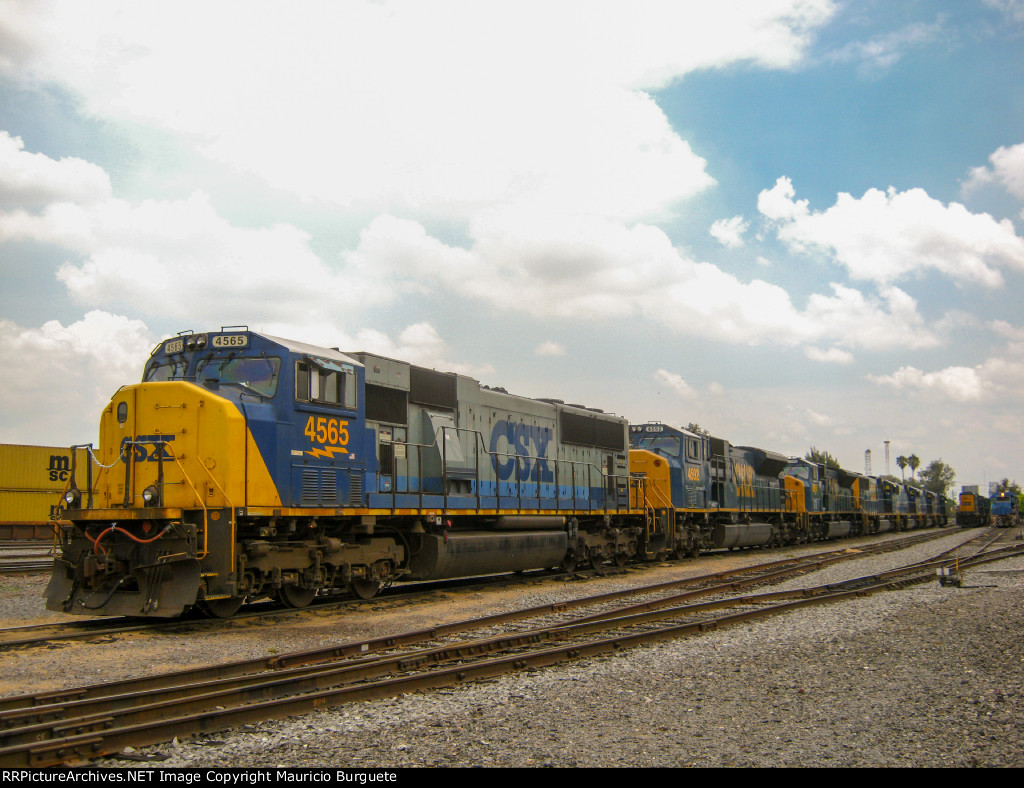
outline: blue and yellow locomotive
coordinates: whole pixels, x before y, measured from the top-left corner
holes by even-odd
[[[234,614],[245,598],[275,597],[292,606],[305,606],[318,594],[345,589],[365,598],[395,579],[427,579],[652,556],[665,548],[656,523],[647,521],[639,487],[628,475],[628,425],[624,419],[580,406],[516,397],[464,376],[439,372],[367,353],[347,353],[269,336],[240,327],[202,334],[187,333],[162,342],[151,354],[141,383],[120,388],[102,414],[95,463],[75,468],[65,502],[62,553],[46,593],[48,609],[83,614],[177,616],[195,604],[220,617]]]
[[[963,528],[988,526],[991,521],[991,501],[974,490],[965,489],[960,493],[958,509],[956,517],[958,525]]]

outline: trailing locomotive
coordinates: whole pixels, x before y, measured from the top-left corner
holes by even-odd
[[[1020,503],[1019,496],[1009,492],[1005,491],[990,496],[990,514],[997,527],[1004,528],[1014,527],[1020,524]]]
[[[674,516],[674,528],[668,527],[674,553],[697,555],[700,551],[716,548],[786,545],[811,541],[946,525],[948,521],[942,497],[900,484],[756,448],[732,445],[728,441],[655,422],[631,426],[630,473],[644,478],[647,498],[665,502],[664,516]]]
[[[991,519],[991,500],[974,491],[965,489],[960,494],[957,515],[957,522],[962,528],[988,526]]]
[[[939,523],[939,517],[911,517],[886,482],[655,423],[630,426],[625,419],[580,405],[514,396],[465,376],[435,371],[369,353],[345,353],[229,326],[216,333],[183,333],[159,343],[146,364],[142,382],[120,388],[101,415],[99,447],[85,464],[73,460],[59,535],[62,549],[46,592],[48,609],[78,614],[176,617],[195,605],[216,616],[233,616],[245,599],[275,598],[292,607],[307,606],[317,595],[347,591],[367,599],[395,580],[432,579],[547,567],[657,559],[710,549],[785,544]]]

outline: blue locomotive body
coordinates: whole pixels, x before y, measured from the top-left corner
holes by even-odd
[[[1020,524],[1020,501],[1017,495],[1004,491],[990,496],[990,510],[991,516],[997,526],[1003,528],[1013,527]]]

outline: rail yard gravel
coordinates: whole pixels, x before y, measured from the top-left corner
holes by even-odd
[[[1024,766],[1024,557],[969,570],[960,589],[930,583],[819,607],[667,643],[454,688],[356,704],[143,749],[131,757],[151,758],[146,767],[286,766],[377,767],[476,766],[515,767],[761,767]],[[73,686],[158,671],[285,652],[427,626],[436,623],[718,570],[741,563],[757,563],[779,555],[754,550],[581,582],[548,581],[506,591],[457,592],[382,615],[363,608],[340,619],[312,614],[305,623],[251,628],[226,625],[215,632],[126,635],[108,643],[78,643],[0,653],[0,694]],[[940,541],[886,555],[841,563],[778,586],[782,588],[839,581],[919,560],[978,533],[955,529]],[[0,626],[58,619],[42,608],[43,577],[0,579]],[[141,766],[141,762],[109,758],[96,766]],[[821,544],[790,553],[829,549]]]

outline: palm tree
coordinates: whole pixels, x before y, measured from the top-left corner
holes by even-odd
[[[905,480],[905,469],[909,463],[909,459],[905,456],[901,455],[896,458],[896,463],[901,470],[901,474],[903,477],[904,482]]]
[[[911,466],[912,474],[912,480],[917,468],[920,466],[921,462],[920,458],[915,454],[912,454],[907,459],[907,465]]]

